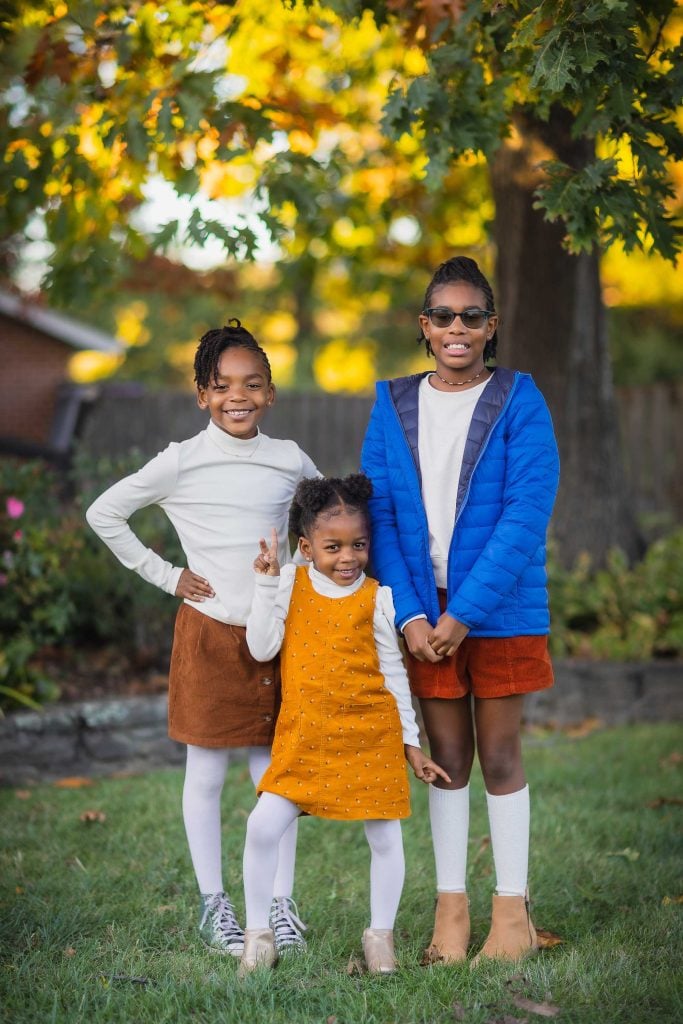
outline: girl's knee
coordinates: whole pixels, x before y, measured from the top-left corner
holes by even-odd
[[[402,848],[402,835],[400,821],[396,820],[371,820],[365,822],[365,833],[369,846],[374,854],[383,855],[389,854],[398,848]]]
[[[430,744],[430,753],[432,757],[446,772],[450,777],[452,781],[450,788],[460,788],[468,783],[471,772],[474,755],[474,748],[468,745],[463,746],[447,742],[442,743],[434,742]]]
[[[270,816],[264,812],[263,805],[258,803],[247,819],[246,842],[252,847],[268,847],[278,842],[281,834]]]
[[[521,751],[518,746],[507,748],[495,748],[488,751],[479,749],[479,757],[482,773],[487,790],[491,791],[514,782],[523,774]]]

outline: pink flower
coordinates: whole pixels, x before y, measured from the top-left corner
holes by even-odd
[[[0,587],[6,586],[8,581],[8,579],[7,575],[3,573],[4,574],[0,574]]]
[[[13,535],[13,538],[15,542],[20,542],[23,538],[23,531],[21,530],[16,530]]]
[[[6,508],[7,514],[10,519],[18,519],[23,515],[25,508],[24,503],[19,499],[15,497],[9,497],[6,502]]]

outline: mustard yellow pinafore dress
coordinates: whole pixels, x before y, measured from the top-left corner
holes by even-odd
[[[374,639],[373,622],[378,581],[367,579],[355,593],[343,598],[329,598],[315,592],[305,567],[296,570],[281,652],[282,703],[277,722],[270,764],[257,790],[278,794],[296,804],[304,813],[331,819],[399,819],[410,815],[409,791],[400,719],[395,699],[385,686]]]

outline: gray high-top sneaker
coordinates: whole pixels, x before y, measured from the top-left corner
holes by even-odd
[[[201,915],[199,927],[200,935],[205,945],[213,951],[238,957],[242,955],[244,944],[244,933],[237,920],[232,902],[224,891],[219,893],[201,896]]]
[[[277,952],[281,955],[291,952],[300,952],[306,949],[306,942],[302,934],[306,929],[306,925],[300,920],[295,902],[290,897],[279,897],[273,899],[270,910],[269,921],[270,928],[273,930]]]

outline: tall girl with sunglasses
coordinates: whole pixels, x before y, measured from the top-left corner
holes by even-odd
[[[430,816],[436,868],[437,898],[434,934],[424,956],[427,963],[452,963],[465,959],[470,939],[466,868],[469,816],[469,780],[476,747],[485,784],[496,880],[490,932],[478,956],[515,960],[537,949],[536,934],[529,915],[527,886],[530,810],[521,752],[523,694],[552,686],[553,674],[547,648],[549,625],[544,542],[558,483],[559,461],[550,415],[543,397],[528,374],[486,364],[496,356],[498,318],[491,287],[473,259],[455,256],[438,267],[426,291],[418,338],[435,361],[434,370],[377,384],[377,395],[363,447],[362,468],[374,485],[371,501],[373,565],[381,584],[392,587],[398,629],[404,636],[411,689],[419,699],[432,756],[453,780],[430,787]]]

